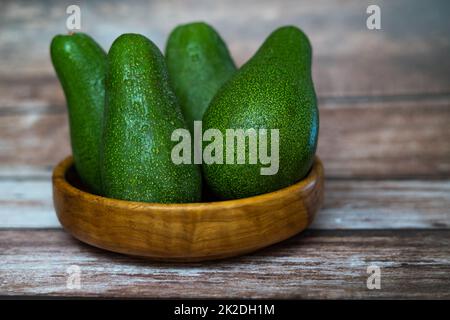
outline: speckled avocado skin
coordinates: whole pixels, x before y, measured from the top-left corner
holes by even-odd
[[[248,197],[273,191],[290,185],[303,178],[309,171],[313,162],[318,137],[319,119],[315,92],[311,76],[311,61],[312,51],[310,43],[306,35],[296,27],[288,26],[275,30],[266,40],[256,53],[219,91],[212,101],[203,118],[203,129],[216,128],[220,130],[225,138],[225,130],[229,128],[240,128],[245,129],[254,128],[279,129],[279,169],[276,175],[260,175],[260,169],[263,165],[242,164],[203,164],[203,172],[209,188],[222,199],[230,199]]]
[[[105,196],[120,199],[146,202],[175,203],[198,202],[201,198],[201,169],[195,165],[175,165],[171,159],[171,151],[176,142],[170,141],[173,130],[186,127],[178,103],[170,85],[164,59],[158,48],[146,37],[136,34],[124,34],[115,40],[108,54],[108,70],[106,82],[106,105],[103,138],[103,146],[101,154],[103,189]]]
[[[106,52],[90,37],[82,32],[69,35],[58,35],[53,38],[50,48],[52,62],[65,94],[68,110],[72,151],[76,169],[82,180],[93,193],[101,194],[101,186],[99,160],[100,145],[102,128],[102,121],[104,108],[106,61]]]
[[[201,22],[196,22],[176,27],[172,32],[168,39],[166,47],[166,59],[170,78],[172,82],[174,90],[179,100],[183,114],[189,128],[193,133],[193,122],[202,120],[203,115],[207,108],[213,97],[226,80],[236,71],[236,67],[224,42],[220,36],[212,27],[205,23]]]

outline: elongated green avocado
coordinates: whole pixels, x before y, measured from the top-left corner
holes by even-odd
[[[201,201],[201,172],[199,166],[191,164],[174,164],[171,158],[171,151],[176,142],[171,142],[171,135],[175,129],[186,128],[176,97],[170,86],[166,65],[163,56],[155,44],[145,37],[137,34],[124,34],[117,38],[112,45],[108,54],[108,70],[106,82],[106,105],[101,160],[102,177],[104,194],[109,197],[126,200],[165,203],[183,203]]]
[[[256,53],[217,93],[203,117],[203,129],[219,129],[223,136],[226,137],[226,129],[268,129],[268,142],[271,138],[270,130],[279,129],[279,167],[274,175],[262,175],[260,169],[270,165],[262,164],[259,157],[257,164],[249,164],[249,144],[247,139],[245,153],[246,164],[227,164],[224,158],[224,164],[203,164],[204,176],[210,190],[222,199],[242,198],[273,191],[290,185],[303,178],[311,168],[317,143],[319,124],[319,118],[315,92],[311,76],[311,46],[306,35],[296,27],[289,26],[276,29],[266,40]],[[234,151],[234,158],[237,158],[237,146]],[[224,141],[223,155],[227,154]],[[273,144],[269,143],[267,149],[271,150]]]
[[[106,52],[90,37],[82,32],[69,35],[58,35],[53,38],[50,49],[52,62],[65,94],[68,107],[71,143],[73,156],[76,169],[82,180],[93,193],[101,194],[101,186],[99,160],[100,143],[102,131],[102,121],[104,108],[106,61]]]
[[[189,129],[193,132],[193,122],[201,120],[206,109],[214,96],[223,83],[230,78],[232,74],[236,71],[236,67],[224,42],[220,36],[212,27],[202,21],[188,24],[182,25],[175,28],[170,35],[166,47],[166,59],[170,77],[175,92],[178,98]]]

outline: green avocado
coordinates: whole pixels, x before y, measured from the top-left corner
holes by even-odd
[[[202,120],[203,115],[209,104],[219,88],[227,81],[236,70],[236,67],[224,42],[220,36],[212,27],[205,23],[201,22],[196,22],[176,27],[172,32],[168,39],[166,47],[166,59],[170,78],[175,92],[178,98],[184,117],[191,132],[193,132],[193,122]]]
[[[50,49],[52,62],[65,94],[68,107],[70,134],[73,156],[76,169],[81,179],[92,192],[101,194],[101,187],[99,157],[100,144],[102,131],[102,121],[104,108],[106,61],[106,52],[90,37],[82,32],[69,35],[58,35],[53,38]]]
[[[220,163],[203,164],[203,173],[209,189],[221,199],[231,199],[247,197],[270,192],[290,185],[302,179],[309,171],[313,162],[318,138],[319,120],[317,101],[311,74],[312,49],[307,36],[296,27],[288,26],[275,30],[266,40],[256,53],[217,93],[203,117],[203,130],[218,129],[224,138],[222,153],[226,155],[225,140],[227,129],[259,130],[268,129],[266,137],[268,142],[266,155],[270,155],[273,146],[278,142],[278,156],[272,160],[278,159],[278,170],[273,170],[272,174],[263,174],[261,169],[270,166],[259,157],[256,164],[249,164],[249,158],[256,153],[250,151],[250,137],[245,139],[245,164],[237,164],[238,147],[234,148],[234,163]],[[259,134],[257,155],[264,153],[260,143],[263,140]],[[278,129],[278,140],[272,130]]]
[[[183,203],[201,201],[201,171],[199,166],[191,164],[175,164],[171,158],[172,148],[178,143],[171,140],[171,136],[174,130],[186,127],[179,105],[170,85],[164,57],[154,43],[142,35],[134,34],[124,34],[117,38],[112,45],[108,54],[108,69],[106,81],[106,100],[101,157],[101,162],[103,189],[105,196],[120,199],[135,201],[165,203]]]

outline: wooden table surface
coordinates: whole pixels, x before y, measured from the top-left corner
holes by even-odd
[[[204,19],[215,26],[226,40],[237,63],[241,66],[275,27],[286,24],[299,25],[310,37],[314,50],[313,74],[318,96],[321,122],[318,153],[324,162],[326,173],[325,205],[309,230],[282,243],[246,256],[217,262],[186,264],[157,263],[106,252],[81,243],[62,231],[53,210],[50,178],[52,167],[70,152],[65,100],[50,63],[48,46],[53,35],[65,32],[65,3],[56,1],[3,1],[0,16],[0,295],[29,295],[174,298],[224,297],[267,298],[450,298],[450,25],[448,1],[399,0],[395,1],[306,1],[292,0],[162,1],[113,2],[111,1],[81,2],[82,29],[97,38],[106,50],[119,33],[140,32],[151,38],[163,49],[168,32],[178,23]],[[367,30],[366,25],[366,9],[369,4],[380,4],[382,30]],[[378,266],[381,272],[381,289],[369,290],[366,285],[368,266]],[[77,264],[81,273],[81,288],[71,289],[67,286],[68,268]]]

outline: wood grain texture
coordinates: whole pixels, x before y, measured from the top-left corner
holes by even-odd
[[[411,101],[398,101],[346,104],[331,103],[322,105],[320,111],[320,127],[318,153],[324,161],[327,177],[342,178],[350,177],[369,178],[448,177],[450,173],[450,112],[450,100],[440,99],[425,101],[417,98]]]
[[[52,201],[52,188],[50,178],[43,180],[0,180],[0,228],[44,228],[59,227],[60,225],[55,213]]]
[[[224,261],[206,263],[176,264],[154,263],[117,254],[113,254],[82,244],[60,230],[1,230],[0,237],[0,295],[98,296],[109,297],[186,298],[397,298],[450,298],[450,230],[425,231],[411,230],[393,231],[310,231],[279,244],[249,255]],[[381,290],[367,290],[366,285],[368,275],[366,271],[369,265],[375,265],[381,268]],[[81,290],[67,289],[67,268],[72,265],[80,266],[81,273]]]
[[[15,171],[21,171],[23,167],[36,168],[36,171],[41,172],[45,169],[50,172],[56,163],[53,158],[58,157],[62,158],[71,153],[67,115],[65,114],[35,114],[4,116],[0,116],[0,125],[2,134],[0,139],[2,148],[0,155],[0,163],[2,167],[9,167],[11,170],[2,170],[5,174],[9,176]]]
[[[450,181],[433,181],[405,180],[401,181],[389,180],[372,181],[368,180],[357,181],[353,180],[328,180],[325,184],[325,200],[324,209],[319,212],[311,228],[316,229],[391,229],[422,228],[426,229],[437,228],[450,228]]]
[[[426,181],[422,180],[326,180],[325,185],[325,195],[324,206],[318,213],[310,229],[399,229],[412,228],[435,229],[450,227],[450,180],[444,180]],[[40,179],[0,179],[0,228],[59,228],[60,224],[55,213],[52,200],[52,189],[50,177]]]
[[[56,166],[52,176],[54,205],[58,218],[65,230],[83,242],[111,251],[163,261],[201,261],[228,258],[251,252],[286,239],[304,230],[313,220],[323,201],[323,169],[321,161],[316,158],[310,172],[305,178],[293,185],[270,193],[242,199],[204,203],[176,204],[165,204],[125,201],[97,196],[86,191],[82,186],[74,167],[72,157],[68,157]]]

